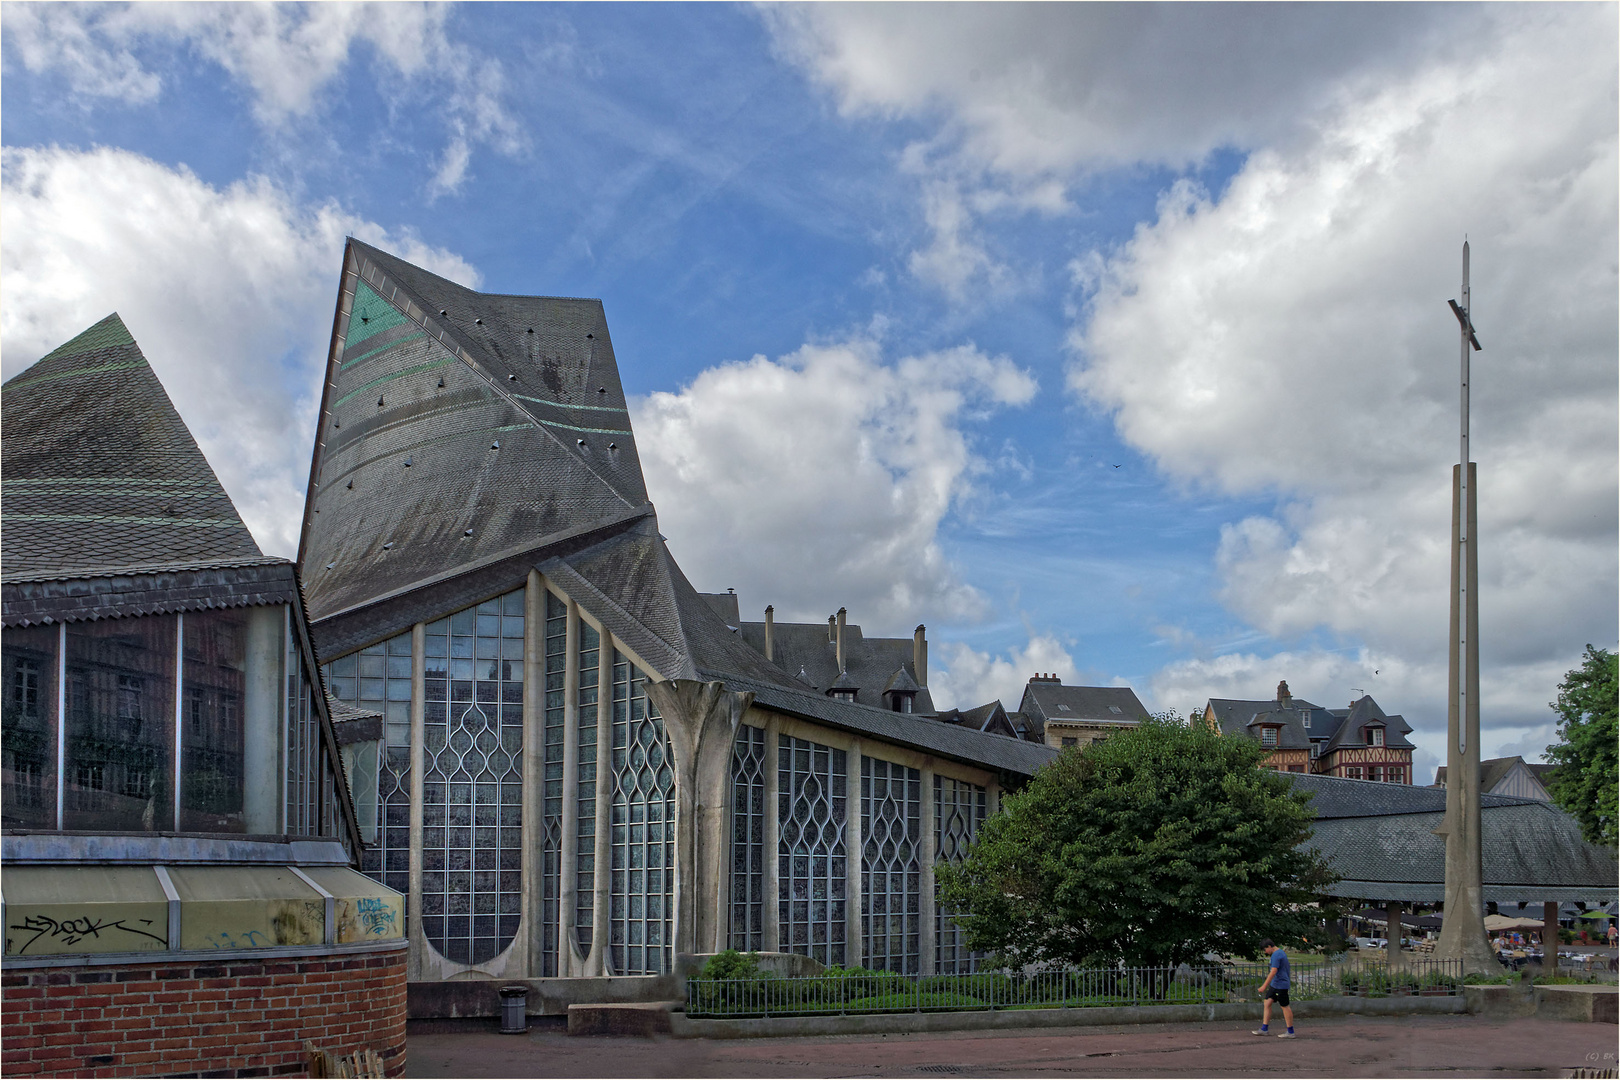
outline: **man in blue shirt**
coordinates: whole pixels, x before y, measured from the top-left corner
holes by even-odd
[[[1278,1034],[1280,1038],[1291,1039],[1295,1038],[1293,1013],[1290,1005],[1289,990],[1291,983],[1291,971],[1289,959],[1285,951],[1279,948],[1269,938],[1262,941],[1261,948],[1269,960],[1269,971],[1259,989],[1260,997],[1264,1000],[1262,1026],[1251,1033],[1255,1035],[1269,1035],[1269,1023],[1273,1000],[1281,1007],[1287,1031]]]

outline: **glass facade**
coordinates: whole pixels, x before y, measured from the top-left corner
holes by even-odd
[[[575,930],[577,944],[581,957],[589,954],[593,941],[596,832],[596,781],[600,648],[600,633],[582,621],[580,625],[578,651],[577,780],[575,868],[576,885]]]
[[[965,857],[986,817],[987,805],[987,788],[935,774],[934,779],[934,818],[936,862],[957,863]],[[936,936],[935,970],[942,975],[975,972],[983,954],[967,950],[963,943],[963,933],[953,917],[956,912],[938,904],[936,891],[935,923],[934,932]]]
[[[864,755],[862,759],[862,903],[863,963],[868,968],[916,975],[920,965],[921,871],[921,776],[920,771]]]
[[[377,840],[362,853],[360,869],[370,877],[406,896],[410,891],[410,852],[412,635],[409,631],[331,662],[325,668],[327,685],[334,697],[359,707],[384,714],[383,737],[376,784]]]
[[[0,758],[0,798],[4,828],[54,829],[57,812],[57,715],[59,626],[52,626],[6,628],[0,639]]]
[[[548,592],[546,596],[542,786],[539,847],[540,851],[541,918],[540,941],[541,958],[540,975],[547,976],[559,975],[560,905],[565,723],[566,718],[565,697],[567,654],[566,634],[568,609],[565,602]]]
[[[674,832],[674,774],[662,720],[645,695],[645,675],[615,650],[613,658],[612,755],[610,763],[611,851],[609,954],[611,974],[656,974],[673,970]]]
[[[424,937],[447,959],[462,964],[483,964],[496,956],[514,941],[521,919],[524,590],[519,589],[426,625],[424,651],[424,755],[421,908]]]
[[[764,950],[765,891],[766,732],[762,728],[740,725],[736,735],[731,766],[732,812],[729,936],[730,947],[743,952]]]
[[[778,915],[780,931],[779,950],[805,954],[829,966],[846,963],[847,844],[847,759],[845,751],[781,734],[778,755]]]
[[[280,719],[287,613],[281,606],[192,612],[184,618],[184,688],[180,711],[182,756],[180,828],[186,831],[271,833],[280,831],[273,785],[280,748],[276,736]]]

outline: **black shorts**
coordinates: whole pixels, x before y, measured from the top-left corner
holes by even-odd
[[[1262,997],[1273,999],[1280,1007],[1289,1007],[1290,1003],[1288,988],[1268,987],[1263,993]]]

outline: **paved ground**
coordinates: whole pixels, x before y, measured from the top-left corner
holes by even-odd
[[[755,1039],[727,1041],[572,1037],[554,1030],[507,1037],[494,1032],[414,1035],[409,1040],[408,1077],[681,1077],[1180,1076],[1233,1077],[1247,1076],[1370,1077],[1417,1076],[1569,1077],[1575,1069],[1616,1069],[1617,1031],[1613,1026],[1533,1019],[1493,1022],[1467,1015],[1409,1018],[1348,1017],[1301,1023],[1297,1041],[1252,1037],[1248,1025],[1204,1023],[1084,1028],[1063,1031]]]

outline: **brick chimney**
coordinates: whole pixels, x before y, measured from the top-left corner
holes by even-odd
[[[838,669],[841,674],[846,671],[845,642],[846,609],[841,607],[836,614],[836,656]]]
[[[774,661],[774,605],[767,605],[764,614],[764,654],[768,661]]]
[[[1279,682],[1277,689],[1277,698],[1279,705],[1282,709],[1287,709],[1291,707],[1292,696],[1285,680]]]
[[[927,687],[927,644],[925,634],[926,626],[919,623],[914,632],[914,677],[919,686]]]

